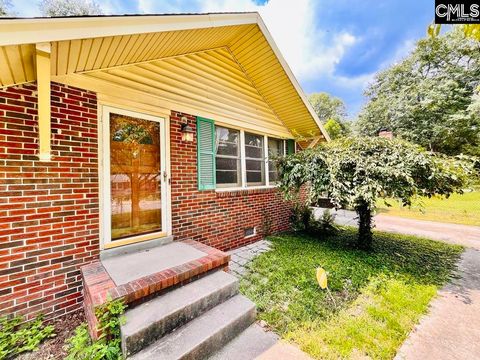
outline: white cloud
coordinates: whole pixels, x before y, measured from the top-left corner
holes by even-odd
[[[294,1],[280,0],[271,0],[263,5],[256,5],[253,0],[207,0],[202,2],[201,11],[206,12],[239,11],[258,11],[262,17],[274,40],[296,76],[301,79],[334,73],[336,64],[338,64],[348,48],[357,42],[355,36],[347,32],[339,33],[333,36],[333,40],[329,42],[325,32],[317,28],[315,22],[314,0],[298,0]]]
[[[342,32],[334,35],[325,33],[315,25],[315,0],[270,0],[262,5],[256,4],[254,0],[193,0],[188,3],[188,9],[185,3],[178,0],[168,2],[151,0],[137,0],[137,5],[140,12],[146,13],[194,11],[203,12],[234,12],[257,11],[262,17],[274,40],[296,76],[301,80],[328,74],[333,75],[336,66],[340,61],[349,47],[356,43],[356,36],[347,32]]]

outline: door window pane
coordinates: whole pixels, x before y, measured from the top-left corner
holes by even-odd
[[[268,154],[269,162],[268,160],[269,168],[269,179],[270,183],[275,183],[278,179],[278,174],[275,162],[275,158],[280,156],[284,156],[285,154],[284,140],[272,138],[268,138]]]
[[[265,169],[264,138],[264,136],[247,133],[245,133],[245,148],[246,168],[247,186],[252,186],[265,185]]]
[[[160,182],[161,178],[160,155],[160,128],[157,122],[111,113],[110,118],[110,172],[111,194],[111,230],[112,240],[153,232],[161,230],[161,191]]]
[[[241,177],[240,154],[239,143],[240,135],[239,131],[222,127],[216,126],[216,181],[217,187],[234,187],[241,186]]]

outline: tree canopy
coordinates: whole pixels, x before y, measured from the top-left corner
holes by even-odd
[[[309,96],[309,100],[314,110],[325,127],[331,138],[334,139],[344,136],[350,133],[350,128],[345,119],[347,115],[345,104],[340,98],[334,97],[329,94],[324,92],[314,93]]]
[[[473,163],[465,158],[449,158],[445,155],[428,152],[418,146],[399,139],[392,140],[376,137],[358,137],[354,138],[343,138],[312,149],[293,154],[278,160],[280,188],[287,198],[291,198],[302,186],[307,185],[309,204],[314,204],[327,195],[337,208],[352,208],[359,214],[359,228],[358,247],[369,248],[372,240],[371,227],[372,216],[379,198],[397,198],[405,205],[410,205],[413,198],[417,196],[449,195],[454,192],[462,192],[462,188],[466,185],[473,172]]]
[[[480,43],[474,39],[465,37],[463,31],[458,28],[443,35],[420,40],[411,54],[401,62],[379,73],[364,94],[370,99],[361,112],[357,125],[361,135],[375,135],[380,128],[387,128],[393,131],[395,135],[421,145],[430,150],[453,155],[463,153],[477,155],[480,151],[480,114],[473,105],[476,91],[480,83]]]
[[[8,0],[0,0],[0,17],[9,16],[10,14],[11,2]]]
[[[324,92],[310,94],[308,99],[320,120],[324,123],[330,119],[343,120],[346,116],[346,110],[344,102],[340,98],[334,97],[329,94]]]
[[[93,0],[41,0],[39,5],[42,15],[50,17],[61,16],[99,15],[103,13],[99,5]]]

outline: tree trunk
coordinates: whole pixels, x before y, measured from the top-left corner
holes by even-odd
[[[359,217],[358,225],[359,225],[357,244],[358,248],[362,249],[367,250],[371,249],[372,245],[372,212],[367,203],[362,201],[355,209]]]

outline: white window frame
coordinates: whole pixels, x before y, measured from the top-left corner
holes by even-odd
[[[270,183],[269,175],[270,169],[269,162],[270,160],[268,150],[268,139],[270,139],[279,140],[283,142],[283,156],[285,156],[287,151],[287,141],[288,140],[277,137],[270,136],[266,136],[266,168],[268,171],[267,175],[266,175],[268,180],[268,184],[275,186],[279,183],[274,181]]]
[[[225,155],[217,155],[215,150],[215,162],[217,158],[217,156],[221,158],[227,159],[231,159],[240,160],[240,184],[243,184],[243,178],[242,180],[243,175],[242,171],[243,165],[242,167],[241,140],[241,134],[240,130],[232,128],[226,127],[227,126],[214,125],[215,127],[215,136],[216,138],[216,133],[217,127],[223,128],[228,130],[232,130],[238,132],[238,157],[229,156]],[[237,186],[230,186],[230,184],[222,184],[220,185],[215,182],[216,184],[216,188],[226,188],[239,187]],[[217,169],[215,166],[215,177],[217,176],[216,171],[217,173]],[[217,146],[217,140],[215,137],[215,146]]]
[[[229,129],[240,131],[239,147],[240,145],[240,162],[241,182],[241,186],[232,187],[224,186],[219,187],[217,183],[215,191],[220,192],[224,192],[240,190],[262,189],[267,188],[273,188],[277,186],[277,182],[270,183],[269,176],[269,167],[268,144],[268,139],[270,138],[283,141],[284,154],[287,154],[287,139],[275,136],[271,136],[246,129],[243,129],[221,124],[215,124],[215,128],[217,126]],[[265,185],[247,186],[246,162],[245,147],[245,132],[263,137],[265,172]]]
[[[244,170],[245,174],[245,181],[242,185],[248,189],[269,186],[268,175],[269,174],[264,174],[265,180],[265,184],[262,184],[248,185],[247,181],[247,177],[246,162],[248,160],[258,161],[262,161],[261,159],[251,158],[247,159],[246,154],[245,155],[245,167],[241,170]],[[263,150],[263,155],[264,169],[265,173],[268,173],[268,168],[266,160],[267,158],[267,153],[264,151],[268,148],[265,147],[267,136],[263,134],[253,133],[255,132],[246,131],[249,134],[260,137],[264,140],[262,140]],[[245,153],[245,146],[246,148],[245,140],[245,130],[244,133],[244,137],[243,139],[244,141],[242,145]]]

